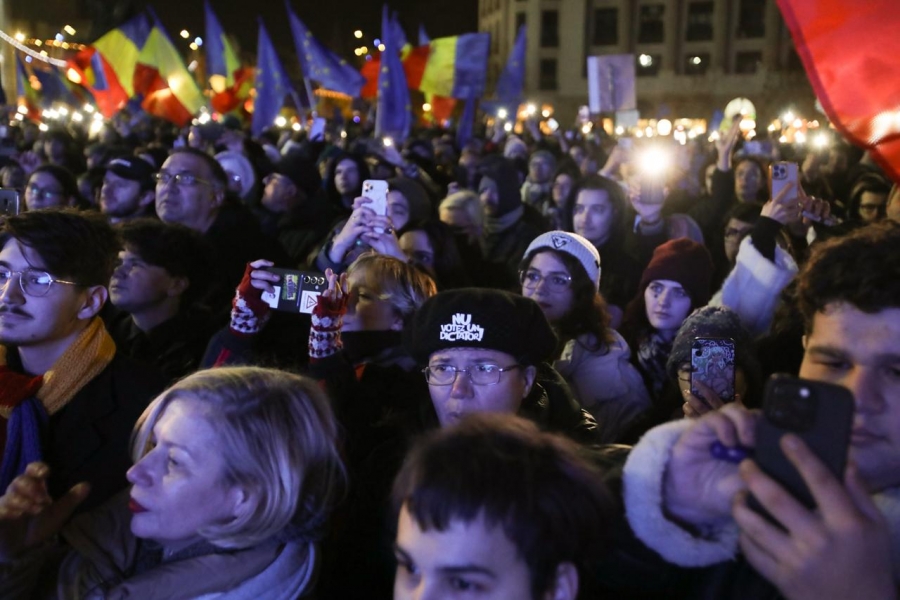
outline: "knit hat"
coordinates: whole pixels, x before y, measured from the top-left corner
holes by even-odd
[[[506,158],[511,158],[518,155],[522,155],[527,156],[528,152],[527,144],[519,138],[515,136],[509,136],[504,147],[503,156]]]
[[[409,222],[412,223],[427,220],[432,214],[432,205],[424,188],[417,182],[411,179],[404,177],[398,177],[387,180],[389,190],[400,191],[407,201],[409,209]]]
[[[150,163],[138,157],[132,156],[122,156],[111,159],[106,165],[106,169],[123,178],[140,183],[142,186],[151,187],[153,174],[156,170]]]
[[[224,151],[215,155],[215,158],[223,168],[224,170],[240,177],[240,195],[242,199],[248,197],[255,183],[256,177],[255,172],[249,160],[242,153],[231,151]]]
[[[595,246],[585,238],[580,235],[560,230],[556,230],[541,234],[530,243],[522,258],[528,257],[534,251],[541,248],[548,248],[571,255],[581,263],[589,279],[594,282],[595,286],[599,289],[599,285],[601,273],[601,257]]]
[[[668,280],[677,282],[686,290],[692,301],[692,306],[697,307],[706,305],[711,295],[711,283],[713,268],[712,260],[709,251],[703,245],[686,238],[680,238],[663,243],[655,249],[650,262],[643,272],[639,288],[641,294],[653,280]]]
[[[403,343],[409,353],[421,364],[426,364],[432,353],[443,349],[460,347],[490,349],[510,354],[521,364],[529,366],[549,360],[556,348],[557,339],[549,323],[537,303],[520,295],[498,290],[475,288],[464,288],[441,292],[426,301],[406,326],[403,333]]]
[[[549,163],[551,171],[555,171],[557,162],[555,157],[550,151],[546,150],[538,150],[531,154],[529,162],[530,162],[536,159],[543,160]]]
[[[679,366],[684,363],[690,363],[692,345],[696,337],[731,338],[735,344],[735,360],[737,366],[744,366],[750,361],[755,361],[755,353],[751,346],[750,336],[741,323],[738,314],[732,310],[724,307],[705,306],[696,310],[685,319],[678,331],[666,365],[667,371],[670,377],[677,378]],[[751,371],[756,371],[755,364]]]
[[[307,156],[305,152],[295,150],[283,155],[275,165],[274,172],[285,176],[292,181],[299,191],[303,192],[309,197],[314,196],[321,184],[321,178],[314,159]]]

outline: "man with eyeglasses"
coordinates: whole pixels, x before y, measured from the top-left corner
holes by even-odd
[[[172,152],[156,175],[156,211],[162,222],[180,224],[203,234],[212,246],[216,258],[214,280],[206,300],[214,311],[224,310],[249,261],[264,258],[281,265],[289,264],[284,251],[277,242],[264,236],[257,220],[249,209],[227,193],[227,176],[221,165],[211,156],[193,148],[179,148]]]
[[[434,413],[441,426],[449,426],[471,413],[483,412],[517,414],[534,421],[544,429],[562,433],[580,442],[592,443],[597,439],[596,421],[581,409],[560,377],[547,363],[556,349],[557,339],[541,309],[533,300],[503,291],[472,288],[443,292],[425,302],[404,331],[404,344],[412,356],[426,366],[423,373],[427,380]]]
[[[100,209],[109,219],[112,224],[128,220],[148,216],[152,213],[155,195],[154,167],[141,158],[130,156],[121,156],[111,159],[106,165],[106,170],[100,192]]]
[[[82,509],[98,505],[126,485],[125,474],[130,465],[128,446],[132,425],[163,384],[157,372],[121,357],[98,315],[108,296],[106,287],[113,268],[119,240],[104,217],[65,210],[42,210],[9,217],[0,231],[0,415],[3,455],[0,464],[0,489],[4,490],[29,462],[40,460],[50,465],[49,493],[57,499],[79,481],[90,482],[90,492]],[[80,487],[75,494],[82,498],[87,491]]]

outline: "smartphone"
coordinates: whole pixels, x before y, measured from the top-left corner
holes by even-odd
[[[5,216],[11,216],[19,214],[20,210],[20,191],[14,188],[0,188],[0,215]]]
[[[309,141],[320,141],[324,140],[324,137],[326,125],[326,119],[321,117],[313,118],[313,121],[309,131]]]
[[[793,184],[796,192],[798,183],[798,164],[793,162],[778,161],[770,166],[771,193],[770,197],[774,199],[782,190],[789,185]]]
[[[692,344],[691,351],[691,393],[698,398],[703,399],[703,395],[699,391],[695,383],[700,381],[713,390],[722,402],[732,402],[735,397],[735,345],[733,339],[718,337],[697,337]]]
[[[744,145],[744,151],[747,155],[756,156],[760,156],[765,154],[763,150],[763,146],[762,142],[756,141],[747,141]]]
[[[362,196],[373,201],[367,205],[378,215],[387,215],[387,201],[388,185],[385,180],[364,180],[362,188]]]
[[[280,281],[274,285],[274,293],[264,292],[260,298],[272,308],[280,311],[311,314],[317,303],[319,295],[327,288],[327,280],[324,274],[317,272],[312,272],[278,268],[269,268],[265,270],[280,275]]]
[[[854,399],[852,393],[844,387],[827,383],[796,378],[777,373],[767,382],[763,410],[763,418],[757,423],[755,458],[760,468],[809,509],[815,509],[816,504],[802,477],[782,451],[779,441],[787,433],[792,433],[800,437],[836,478],[842,482],[847,461],[854,411]],[[751,495],[749,502],[750,506],[776,523]]]

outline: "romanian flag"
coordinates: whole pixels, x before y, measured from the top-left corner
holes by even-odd
[[[26,107],[28,118],[34,121],[40,121],[41,113],[39,106],[39,95],[37,90],[33,87],[25,65],[22,61],[21,57],[17,56],[16,60],[17,66],[16,76],[18,104]]]
[[[206,69],[212,91],[211,105],[217,112],[228,113],[239,107],[249,96],[253,81],[253,68],[243,67],[230,41],[224,32],[208,0],[205,1],[206,39],[205,45],[207,62]]]
[[[134,93],[143,95],[141,106],[147,112],[181,126],[186,125],[205,103],[204,97],[192,75],[186,68],[182,59],[162,25],[154,14],[154,25],[138,57],[134,77]]]
[[[900,53],[900,42],[895,25],[900,25],[896,0],[868,0],[849,4],[844,0],[778,0],[778,5],[791,32],[797,50],[813,88],[827,115],[841,133],[858,145],[867,148],[896,182],[900,182],[900,95],[897,91],[897,81],[900,77],[900,67],[895,59]]]
[[[94,47],[87,47],[79,52],[68,61],[70,69],[76,73],[76,81],[91,93],[99,110],[105,117],[110,118],[127,103],[128,97],[111,66]]]
[[[119,27],[107,33],[92,44],[93,48],[101,54],[102,58],[110,67],[117,82],[124,91],[127,99],[135,94],[133,79],[139,56],[151,32],[150,24],[144,14],[140,14]],[[106,79],[108,84],[112,85],[107,74]]]
[[[487,32],[433,39],[429,45],[429,54],[418,89],[422,91],[446,97],[461,98],[479,97],[484,93],[486,82],[487,62],[490,45],[490,36]]]

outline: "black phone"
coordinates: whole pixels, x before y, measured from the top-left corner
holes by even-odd
[[[280,281],[274,285],[274,293],[263,292],[262,299],[272,308],[280,311],[311,314],[317,303],[319,295],[327,289],[327,279],[323,273],[279,268],[269,268],[265,270],[280,275]]]
[[[839,480],[843,481],[848,454],[854,411],[854,397],[848,389],[837,385],[776,374],[767,381],[763,410],[763,418],[757,423],[755,459],[762,470],[776,481],[807,508],[813,509],[817,506],[802,477],[780,448],[780,440],[787,433],[796,434]],[[751,495],[749,502],[750,506],[771,520],[776,522]]]
[[[692,344],[691,353],[691,393],[698,398],[703,399],[703,395],[699,391],[695,384],[696,381],[701,381],[715,392],[719,399],[725,402],[733,402],[735,395],[735,345],[733,339],[717,337],[697,337]]]
[[[0,216],[11,216],[19,214],[21,208],[20,201],[20,191],[14,188],[0,188]]]

